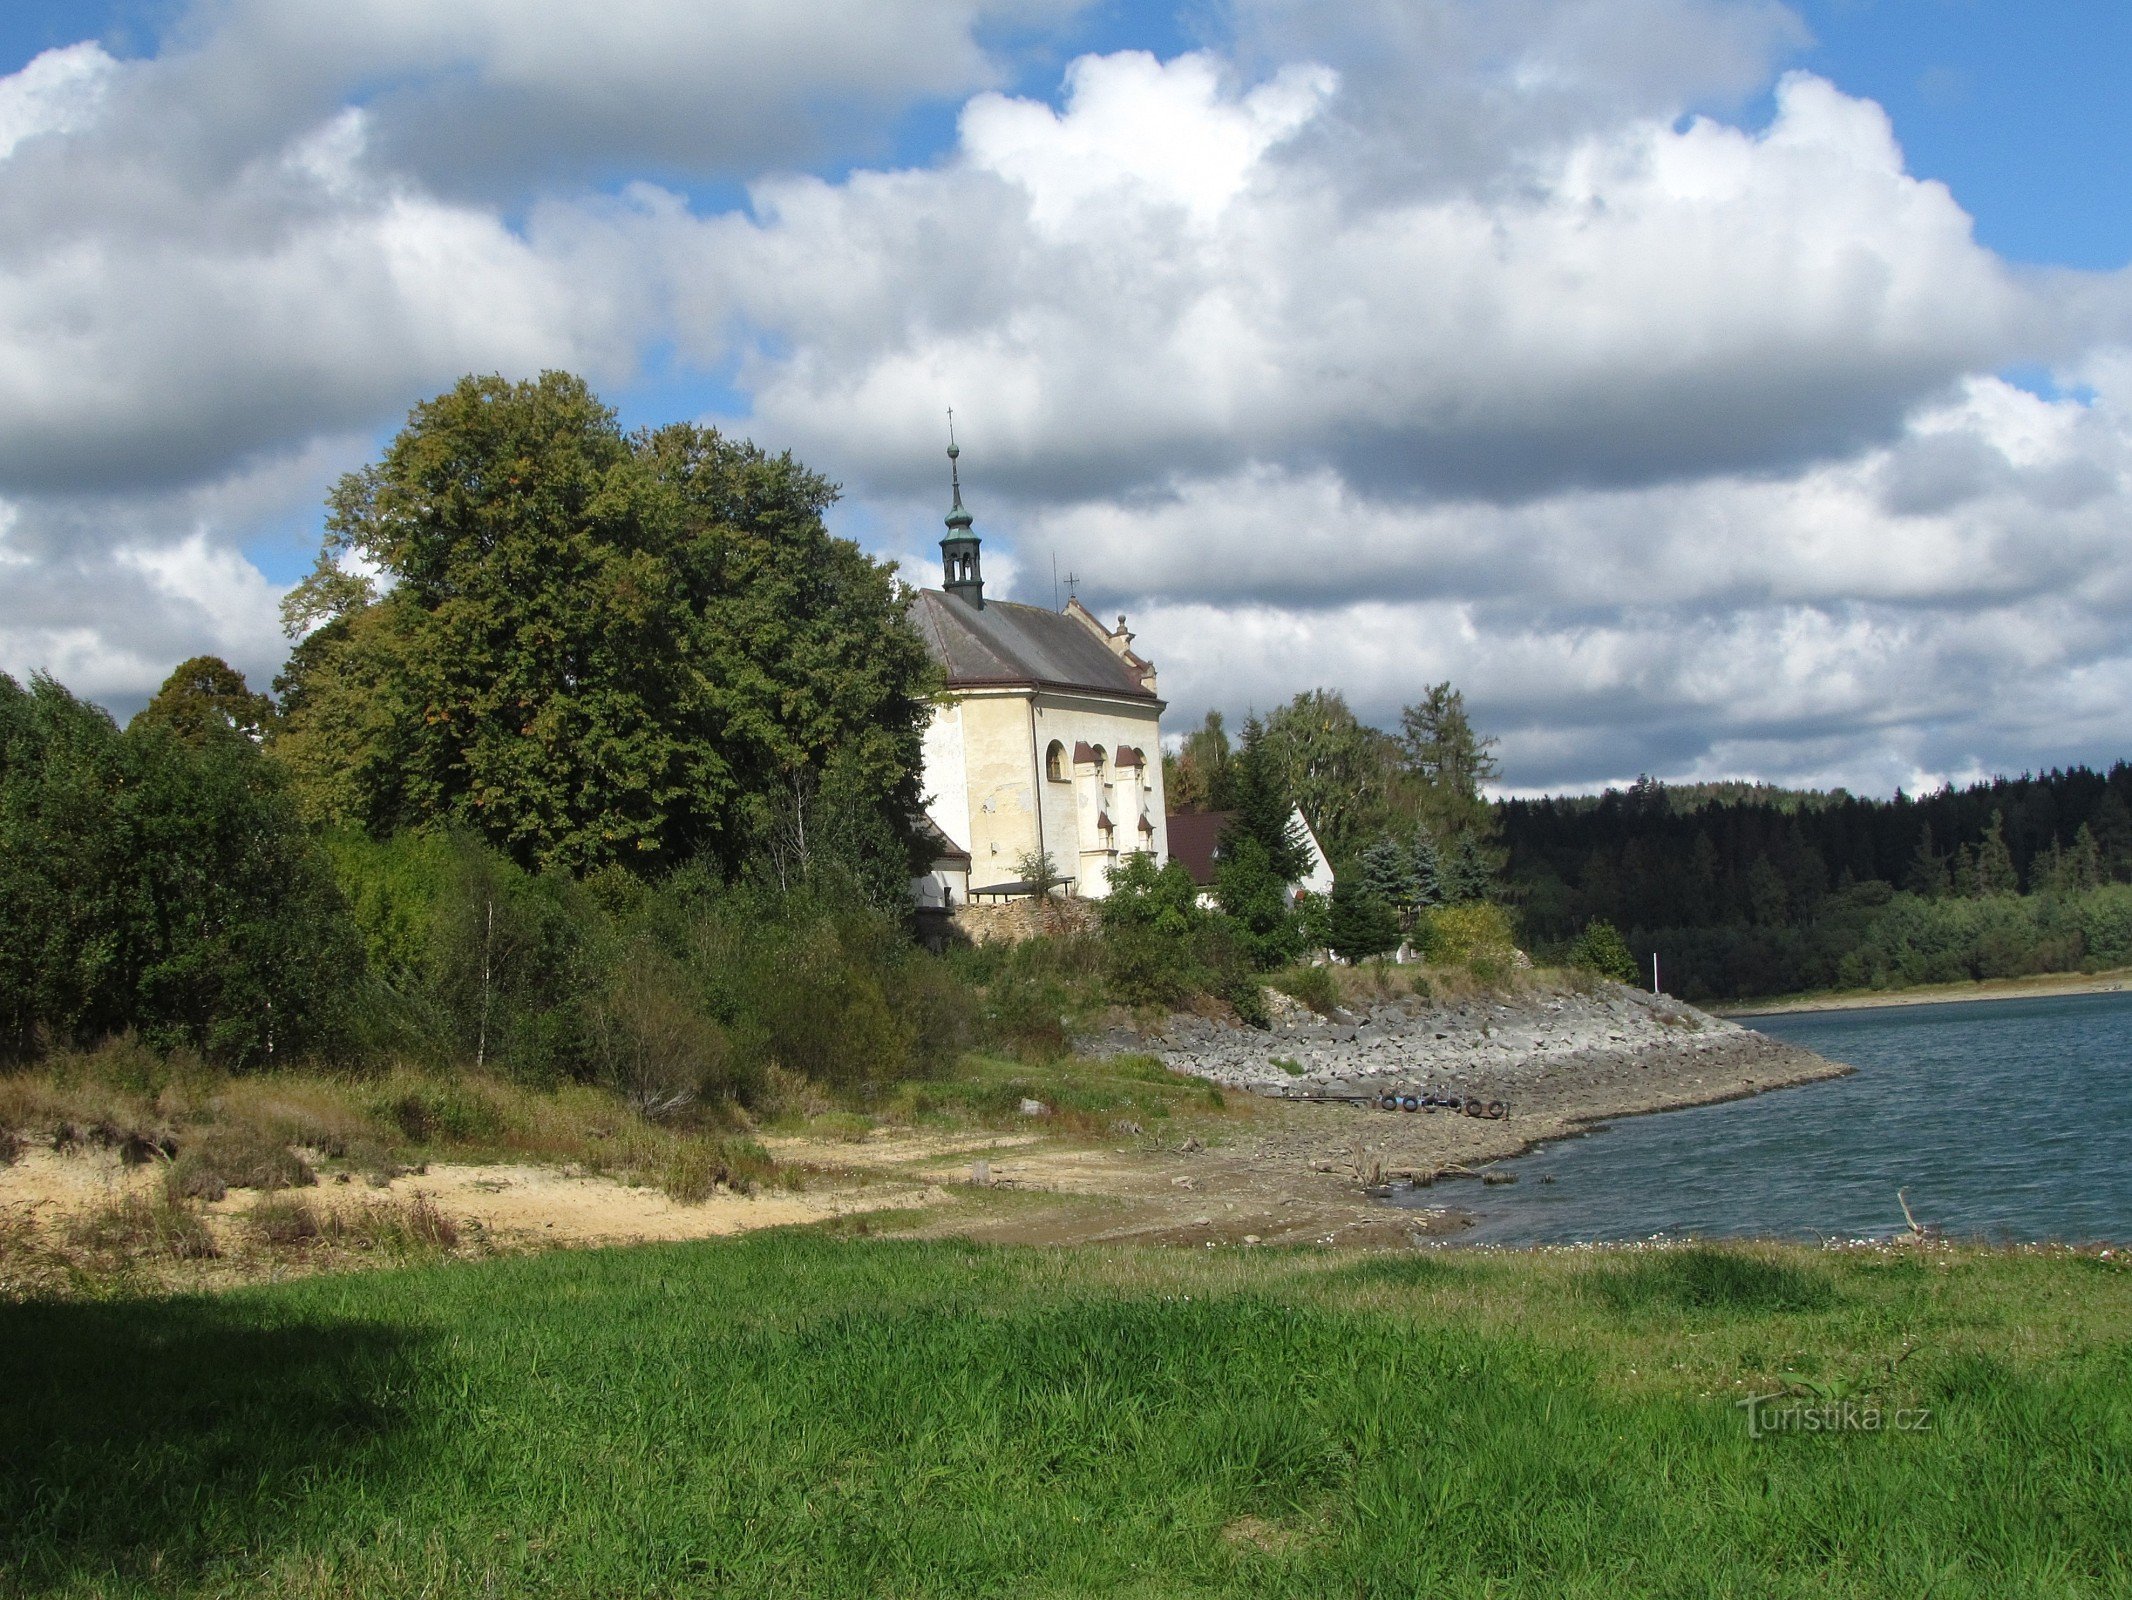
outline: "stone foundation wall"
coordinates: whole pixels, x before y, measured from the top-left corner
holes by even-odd
[[[966,903],[956,908],[949,921],[956,932],[973,943],[1002,942],[1012,944],[1037,936],[1089,932],[1097,927],[1097,912],[1093,902],[1077,898],[1057,897],[1047,900],[1024,899],[995,902]]]

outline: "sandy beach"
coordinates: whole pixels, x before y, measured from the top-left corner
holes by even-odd
[[[1839,991],[1760,1002],[1745,1002],[1710,1007],[1710,1015],[1746,1020],[1758,1016],[2039,997],[2121,992],[2132,985],[2132,968],[2119,968],[2099,973],[2040,974],[2019,978],[1982,980],[1885,991]]]

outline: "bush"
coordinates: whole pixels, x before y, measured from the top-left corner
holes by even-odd
[[[1461,905],[1432,908],[1423,917],[1417,930],[1422,936],[1420,947],[1426,960],[1433,965],[1451,965],[1472,962],[1476,956],[1507,962],[1516,948],[1509,916],[1501,906],[1484,901]]]
[[[310,1165],[284,1141],[252,1124],[229,1124],[211,1129],[202,1139],[182,1149],[165,1174],[165,1191],[173,1198],[219,1199],[232,1187],[266,1191],[313,1185],[317,1179]]]
[[[411,1142],[471,1144],[493,1139],[502,1133],[505,1122],[497,1106],[474,1085],[440,1078],[403,1086],[390,1086],[377,1107],[378,1114]]]
[[[309,1203],[297,1196],[273,1195],[260,1199],[246,1216],[246,1228],[263,1243],[274,1246],[286,1246],[308,1242],[318,1237],[320,1228],[318,1216]]]
[[[240,732],[202,725],[188,734],[167,718],[139,717],[122,733],[105,713],[41,677],[27,691],[0,674],[0,1057],[28,1058],[49,1043],[81,1043],[132,1028],[159,1050],[185,1044],[229,1065],[254,1066],[332,1042],[340,1030],[347,974],[358,964],[353,933],[330,875],[286,795],[280,771]]]
[[[1637,964],[1626,943],[1613,925],[1602,919],[1592,919],[1567,953],[1566,964],[1624,984],[1634,984],[1638,978]]]
[[[1308,1007],[1319,1016],[1328,1016],[1340,1006],[1341,997],[1337,981],[1330,968],[1322,966],[1291,968],[1271,978],[1273,986]]]

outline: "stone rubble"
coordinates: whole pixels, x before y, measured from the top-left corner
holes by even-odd
[[[1673,999],[1606,982],[1586,990],[1562,988],[1444,1002],[1415,998],[1386,1000],[1323,1018],[1277,991],[1268,991],[1273,1027],[1263,1031],[1180,1014],[1143,1029],[1126,1022],[1081,1043],[1083,1048],[1100,1055],[1149,1053],[1174,1069],[1255,1093],[1305,1097],[1397,1091],[1513,1100],[1520,1091],[1583,1066],[1617,1068],[1625,1060],[1651,1051],[1731,1054],[1750,1037],[1748,1030]]]

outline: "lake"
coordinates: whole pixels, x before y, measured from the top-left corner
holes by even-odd
[[[1854,1075],[1727,1103],[1631,1118],[1498,1165],[1519,1178],[1515,1186],[1443,1185],[1413,1193],[1412,1205],[1458,1204],[1481,1214],[1458,1242],[1520,1244],[1634,1240],[1659,1236],[1880,1237],[1902,1230],[1901,1188],[1919,1221],[1957,1237],[2082,1242],[2132,1240],[2132,992],[1774,1015],[1744,1020],[1760,1030],[1856,1068]]]

